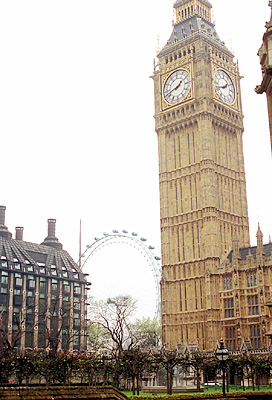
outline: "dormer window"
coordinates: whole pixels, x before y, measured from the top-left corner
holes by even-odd
[[[1,267],[6,268],[8,267],[8,264],[6,260],[1,260]]]

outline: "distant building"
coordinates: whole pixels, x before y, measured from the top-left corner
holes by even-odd
[[[48,219],[48,235],[41,245],[23,241],[23,227],[16,228],[15,240],[5,225],[5,213],[6,207],[0,205],[0,308],[1,312],[0,317],[1,329],[11,345],[22,350],[29,348],[33,349],[38,348],[63,349],[80,351],[86,349],[86,306],[87,284],[86,279],[79,267],[67,252],[63,250],[62,245],[55,236],[55,228],[56,220]]]

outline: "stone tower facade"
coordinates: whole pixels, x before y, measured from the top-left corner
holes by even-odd
[[[217,35],[211,16],[212,4],[207,0],[177,0],[174,5],[175,20],[170,38],[158,55],[158,64],[154,69],[155,97],[155,127],[158,137],[162,259],[162,279],[161,283],[163,342],[169,349],[182,342],[198,342],[201,349],[210,349],[215,347],[217,339],[225,333],[222,317],[222,298],[220,306],[220,290],[223,290],[223,277],[222,260],[226,259],[234,244],[238,254],[240,248],[249,248],[249,228],[242,137],[244,132],[240,87],[240,78],[237,64],[233,61],[234,57]]]
[[[261,94],[266,93],[267,99],[268,113],[270,130],[271,148],[272,151],[272,65],[272,6],[272,1],[269,1],[269,5],[271,8],[271,14],[270,21],[266,23],[266,31],[263,37],[263,41],[258,53],[260,59],[260,63],[262,68],[262,74],[263,78],[261,84],[256,87],[256,93]]]

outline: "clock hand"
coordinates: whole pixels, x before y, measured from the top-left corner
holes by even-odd
[[[219,86],[219,88],[224,89],[226,89],[228,86],[228,84],[227,84],[223,86]]]
[[[178,85],[169,92],[166,94],[166,97],[172,93],[174,91],[179,88],[182,82],[182,80],[181,80]]]

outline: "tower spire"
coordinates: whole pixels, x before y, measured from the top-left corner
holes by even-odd
[[[179,24],[178,23],[189,19],[196,15],[202,18],[211,23],[212,17],[211,19],[211,14],[212,4],[207,0],[178,0],[174,3],[174,7],[176,15],[176,24]]]

